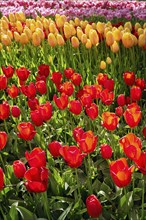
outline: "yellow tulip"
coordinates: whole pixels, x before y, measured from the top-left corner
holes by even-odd
[[[69,24],[65,24],[64,27],[64,33],[66,38],[69,39],[72,35],[72,34]]]
[[[20,43],[22,44],[26,44],[30,41],[29,40],[26,34],[24,33],[23,32],[20,36]]]
[[[77,27],[77,36],[80,41],[81,39],[81,38],[83,34],[83,32],[81,28],[79,27]]]
[[[124,47],[129,48],[133,46],[134,45],[134,41],[131,33],[124,33],[122,37],[122,42],[124,46]]]
[[[58,34],[56,35],[57,43],[59,46],[63,46],[65,43],[64,39],[61,34]]]
[[[87,41],[85,45],[87,49],[90,49],[92,47],[92,43],[91,43],[90,39],[87,39]]]
[[[79,47],[79,41],[77,37],[73,36],[71,39],[72,46],[75,48]]]
[[[9,29],[8,22],[4,21],[6,20],[1,20],[1,23],[2,29],[7,30]]]
[[[20,40],[20,34],[18,32],[14,32],[14,38],[16,42],[19,42]]]
[[[103,34],[104,32],[105,27],[105,23],[99,22],[97,22],[96,29],[100,34]]]
[[[111,64],[112,62],[111,58],[109,56],[108,58],[107,56],[106,61],[107,64]]]
[[[16,20],[15,15],[13,13],[9,13],[9,17],[8,15],[10,22],[14,23]]]
[[[36,32],[35,31],[32,35],[32,44],[35,46],[39,46],[41,43],[41,39],[38,33]]]
[[[94,45],[98,45],[99,41],[99,37],[96,30],[90,30],[89,33],[89,38],[93,46]]]
[[[84,44],[88,43],[87,42],[87,35],[86,34],[82,34],[81,38],[81,42]]]
[[[119,46],[117,42],[118,41],[114,41],[114,42],[111,46],[110,48],[113,53],[117,53],[119,50]]]
[[[48,36],[48,42],[51,47],[53,47],[57,45],[57,41],[54,34],[53,33],[49,33]]]
[[[4,34],[4,35],[1,36],[1,40],[2,44],[6,45],[4,46],[9,46],[11,44],[11,40],[9,36]]]
[[[22,33],[23,29],[22,23],[20,21],[16,21],[16,26],[19,33]]]
[[[117,29],[112,32],[113,34],[114,40],[119,41],[121,40],[122,36],[121,31],[118,29]]]
[[[85,33],[89,38],[89,34],[90,30],[94,29],[93,28],[90,24],[87,24],[85,28]]]
[[[141,34],[138,39],[138,44],[140,47],[144,47],[142,46],[146,45],[146,35],[145,34]]]
[[[43,30],[39,28],[36,28],[36,31],[41,39],[42,41],[45,37]]]
[[[106,43],[109,47],[110,46],[114,43],[114,39],[113,34],[111,31],[108,31],[106,34]]]
[[[101,61],[100,64],[100,69],[106,69],[106,62],[105,61]]]

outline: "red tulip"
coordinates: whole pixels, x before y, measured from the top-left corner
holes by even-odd
[[[26,86],[22,85],[21,88],[21,92],[30,99],[34,99],[36,95],[36,87],[34,83],[32,82],[31,81],[29,85],[24,85]]]
[[[92,103],[90,107],[86,107],[85,110],[87,115],[93,120],[97,118],[98,114],[98,106],[94,103]]]
[[[54,141],[48,144],[48,148],[50,152],[53,157],[59,157],[60,156],[60,152],[59,151],[62,146],[60,142],[56,141]]]
[[[142,131],[143,134],[146,139],[146,126],[145,126]]]
[[[54,94],[53,99],[53,100],[57,106],[58,108],[62,110],[66,108],[68,104],[68,95],[67,95],[64,93],[62,93],[60,97],[61,98],[57,98],[56,94]]]
[[[52,105],[48,100],[45,104],[41,104],[39,107],[39,109],[41,113],[43,120],[43,121],[47,121],[51,119],[52,115]]]
[[[146,175],[146,151],[142,152],[141,153],[141,154],[139,158],[137,159],[139,160],[135,160],[135,162],[139,170],[142,174]]]
[[[112,131],[116,129],[120,119],[119,120],[119,116],[118,118],[115,113],[108,112],[104,112],[103,114],[102,112],[102,123],[101,121],[102,126],[103,126],[108,130]]]
[[[100,202],[95,195],[91,194],[93,195],[88,196],[86,200],[86,204],[88,215],[93,218],[98,218],[102,212],[102,206]]]
[[[74,91],[74,87],[72,83],[73,82],[69,82],[68,81],[64,82],[61,86],[60,84],[60,90],[61,92],[67,94],[65,95],[71,96],[72,95]]]
[[[130,96],[126,96],[125,98],[126,102],[126,106],[127,105],[131,104],[131,100]]]
[[[114,93],[111,91],[110,93],[108,89],[103,89],[105,90],[101,91],[100,96],[101,101],[106,105],[111,105],[113,103],[114,99]]]
[[[16,69],[16,73],[20,81],[25,82],[27,80],[30,73],[30,70],[26,69],[25,67],[21,67],[21,68]]]
[[[41,80],[39,81],[37,81],[36,84],[36,88],[38,92],[42,95],[47,93],[47,85],[45,81]]]
[[[0,90],[5,90],[7,87],[7,77],[4,75],[0,75]]]
[[[112,156],[112,149],[110,145],[106,144],[102,144],[100,147],[100,151],[103,158],[106,159],[110,159]]]
[[[64,70],[64,74],[67,79],[71,79],[72,75],[74,74],[74,70],[72,68],[68,68]]]
[[[12,98],[16,98],[17,97],[19,93],[19,90],[13,83],[12,86],[7,88],[8,95]]]
[[[0,166],[0,189],[1,191],[4,187],[4,174],[2,168]]]
[[[28,105],[29,107],[32,111],[37,109],[39,105],[39,102],[37,97],[33,98],[35,99],[28,99]]]
[[[85,93],[81,96],[80,100],[83,106],[86,107],[90,107],[92,102],[92,96],[90,94],[86,93]]]
[[[58,72],[53,72],[52,75],[51,79],[54,83],[58,85],[61,84],[62,80],[62,73]]]
[[[34,131],[34,126],[29,122],[23,122],[19,124],[18,124],[17,128],[19,132],[18,135],[18,137],[23,139],[27,141],[28,141],[32,140],[36,133],[35,129]]]
[[[30,153],[27,151],[25,152],[25,156],[27,160],[30,167],[38,167],[36,168],[45,167],[46,165],[46,160],[45,151],[38,147],[34,148]]]
[[[72,74],[71,79],[74,85],[76,86],[80,86],[80,85],[82,81],[82,76],[78,73],[73,73],[73,76]]]
[[[133,103],[129,105],[128,106],[124,113],[124,117],[126,122],[131,128],[135,127],[139,124],[142,114],[142,112],[140,110],[140,106],[135,103]]]
[[[117,98],[117,102],[119,106],[124,106],[126,103],[125,95],[124,94],[120,94]]]
[[[6,146],[7,140],[8,137],[6,132],[2,131],[0,131],[0,150],[1,150]]]
[[[39,81],[44,81],[46,84],[46,77],[43,75],[40,75],[36,76],[36,82]]]
[[[114,80],[112,79],[106,79],[103,83],[104,88],[110,90],[108,91],[113,91],[114,89]]]
[[[11,113],[12,111],[12,116],[17,118],[18,117],[20,116],[21,112],[19,107],[15,105],[13,107],[12,105]]]
[[[9,117],[10,113],[10,106],[7,101],[3,101],[2,105],[1,103],[0,106],[0,118],[1,120],[5,120]]]
[[[43,76],[45,76],[47,78],[50,72],[50,67],[48,66],[50,65],[42,64],[38,66],[38,75]]]
[[[6,67],[2,66],[2,70],[6,77],[8,78],[12,78],[12,77],[14,73],[14,67],[10,65]]]
[[[145,80],[140,78],[137,78],[135,81],[135,85],[140,87],[142,91],[143,89],[144,91],[145,85]]]
[[[90,95],[92,99],[96,99],[97,97],[96,98],[97,93],[96,95],[97,91],[97,87],[95,87],[100,85],[91,85],[92,86],[88,85],[85,85],[83,88],[84,94],[83,92],[83,96],[85,94],[89,94]],[[102,86],[100,86],[100,87],[101,87]]]
[[[141,138],[138,138],[135,134],[131,133],[129,133],[123,137],[119,140],[120,145],[122,148],[124,152],[127,156],[129,158],[132,160],[133,160],[137,159],[136,160],[140,157],[141,153],[142,143],[140,139]]]
[[[76,115],[79,115],[81,113],[82,109],[82,103],[81,105],[80,101],[76,100],[71,100],[69,104],[70,108],[69,106],[69,111]]]
[[[105,81],[108,79],[108,75],[103,73],[99,73],[96,78],[96,80],[97,80],[99,84],[103,86]]]
[[[60,149],[59,151],[60,153],[63,157],[64,159],[71,168],[76,168],[80,166],[81,166],[83,158],[87,155],[86,154],[82,154],[81,150],[75,146],[65,146],[61,148]]]
[[[93,133],[90,129],[89,131],[83,133],[81,137],[81,138],[78,143],[79,143],[79,146],[82,151],[86,153],[90,153],[94,151],[96,147],[98,139],[98,138],[96,135],[95,137]]]
[[[24,177],[26,180],[25,185],[26,187],[29,192],[33,192],[37,193],[44,192],[47,190],[48,182],[49,173],[47,168],[45,167],[41,167],[39,168],[35,167],[31,167],[30,169],[26,171]]]
[[[79,126],[73,129],[73,136],[77,143],[78,142],[81,140],[82,134],[83,136],[84,130],[82,129],[83,128]]]
[[[126,72],[123,74],[123,78],[126,85],[131,86],[135,83],[135,76],[134,72]]]
[[[13,167],[14,173],[17,178],[23,178],[26,171],[26,168],[23,162],[19,160],[17,160],[13,162]]]
[[[95,95],[95,99],[96,99],[100,98],[100,94],[102,90],[102,86],[100,85],[94,84],[94,87],[96,91]]]
[[[139,101],[141,99],[142,93],[141,88],[137,86],[132,86],[130,90],[130,94],[132,101]]]
[[[112,161],[110,164],[110,174],[114,182],[117,186],[121,188],[124,187],[125,187],[130,184],[131,180],[132,173],[134,168],[133,166],[131,167],[129,167],[127,162],[126,158],[121,158],[115,161]]]
[[[38,109],[31,111],[30,115],[31,117],[32,122],[36,125],[34,126],[41,126],[43,123],[43,118],[40,110]]]
[[[115,114],[116,112],[117,116],[121,117],[123,115],[124,111],[122,107],[123,106],[119,106],[115,109]]]

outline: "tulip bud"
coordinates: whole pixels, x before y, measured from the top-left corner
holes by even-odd
[[[131,32],[132,29],[132,25],[131,22],[127,22],[124,24],[124,28],[129,28]]]
[[[25,15],[22,11],[18,13],[20,14],[19,15],[20,21],[24,22],[26,19]]]
[[[13,35],[11,31],[9,30],[8,29],[7,34],[10,38],[12,40],[13,39]]]
[[[37,32],[41,40],[43,40],[45,37],[43,30],[40,28],[36,28],[36,32]]]
[[[80,21],[79,18],[76,17],[74,21],[75,21],[75,25],[78,26],[80,25]]]
[[[20,40],[20,34],[18,32],[14,32],[14,38],[16,42],[19,42]]]
[[[106,60],[107,64],[111,64],[112,62],[111,58],[109,57],[107,57]]]
[[[51,47],[52,47],[56,46],[57,42],[57,41],[54,34],[53,33],[49,33],[48,38],[48,42]]]
[[[92,47],[92,43],[91,43],[90,39],[87,39],[86,46],[87,49],[90,49]]]
[[[86,29],[85,28],[88,23],[88,21],[84,20],[86,21],[81,20],[80,22],[80,26],[82,29]]]
[[[6,16],[2,16],[2,18],[1,19],[7,22],[8,24],[9,22],[9,21],[7,17]]]
[[[35,32],[36,27],[35,26],[32,22],[30,25],[30,30],[33,32]]]
[[[36,28],[39,28],[43,30],[43,25],[41,21],[36,21]]]
[[[106,144],[102,144],[100,147],[100,151],[101,151],[102,158],[106,159],[110,159],[112,155],[112,149],[110,145]]]
[[[52,21],[49,25],[50,34],[51,33],[55,33],[53,34],[58,33],[58,31],[54,22]]]
[[[9,46],[11,44],[11,40],[9,36],[7,35],[2,35],[1,37],[1,41],[5,46]]]
[[[90,30],[92,30],[93,29],[91,25],[89,24],[87,24],[85,29],[85,33],[89,38],[89,34]]]
[[[88,215],[92,217],[93,218],[98,218],[102,212],[102,206],[100,202],[95,195],[92,195],[88,196],[86,200],[86,204]]]
[[[101,61],[100,64],[100,69],[106,69],[106,62],[105,61]]]
[[[19,107],[15,105],[16,106],[12,106],[11,113],[12,111],[12,116],[17,118],[18,117],[20,116],[21,112]]]
[[[22,44],[26,44],[30,41],[29,40],[26,34],[24,33],[23,32],[20,36],[20,43]]]
[[[56,19],[56,23],[59,28],[62,28],[64,25],[65,20],[64,19],[62,16],[60,16]]]
[[[13,167],[14,173],[17,178],[23,178],[26,171],[26,168],[23,162],[19,160],[17,160],[13,162]]]
[[[134,41],[131,33],[124,33],[122,37],[122,42],[124,46],[124,47],[129,48],[133,46],[134,45]]]
[[[16,21],[16,25],[18,32],[22,33],[23,29],[22,23],[20,21]]]
[[[68,24],[65,24],[64,27],[64,33],[66,38],[69,39],[71,36],[72,35],[70,27]]]
[[[112,44],[110,48],[113,53],[117,53],[119,50],[119,46],[117,42],[115,40],[113,44]]]
[[[32,38],[32,31],[27,27],[25,27],[24,30],[24,32],[27,36],[29,40]]]
[[[108,31],[106,34],[106,43],[109,47],[110,46],[114,43],[114,39],[113,34],[111,31]]]
[[[81,39],[81,38],[83,34],[83,32],[81,28],[79,27],[77,27],[77,36],[80,41]]]
[[[96,30],[90,30],[89,33],[89,38],[92,44],[94,45],[98,45],[99,41],[99,38]]]
[[[32,44],[35,46],[39,46],[41,42],[41,40],[37,32],[34,32],[32,35]]]
[[[1,20],[2,29],[7,30],[9,29],[8,23],[4,20]]]
[[[136,36],[134,35],[132,35],[134,43],[134,45],[137,45],[138,44],[138,40]]]
[[[114,40],[119,41],[121,40],[122,36],[121,31],[118,29],[117,29],[113,31],[113,34]]]
[[[16,20],[15,15],[13,13],[9,13],[9,18],[10,22],[14,23]]]
[[[137,30],[138,34],[139,37],[142,33],[143,35],[144,30],[142,28],[138,28],[138,32]]]
[[[65,43],[64,39],[61,34],[58,34],[56,35],[57,43],[59,46],[63,46]]]
[[[141,34],[138,39],[138,44],[141,48],[142,47],[146,44],[146,36],[143,34]]]
[[[96,30],[101,34],[105,33],[104,32],[105,27],[105,23],[103,23],[99,21],[98,23],[97,21]]]
[[[140,27],[141,29],[141,24],[137,22],[135,25],[135,30],[137,31]]]
[[[73,36],[71,39],[72,46],[75,48],[79,47],[79,41],[77,37]]]
[[[45,29],[48,29],[50,24],[50,23],[46,17],[43,21],[43,25]]]
[[[71,24],[70,25],[72,37],[73,36],[76,34],[76,30],[74,26]]]
[[[87,35],[85,34],[84,33],[81,37],[81,42],[84,44],[88,43],[87,42]]]

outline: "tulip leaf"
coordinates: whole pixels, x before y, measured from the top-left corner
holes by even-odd
[[[16,207],[21,216],[22,220],[27,220],[25,219],[30,220],[36,220],[36,217],[32,212],[25,208],[21,206],[17,206],[19,207]]]
[[[71,209],[73,204],[71,203],[63,213],[62,213],[58,219],[59,220],[64,220],[67,216]]]
[[[123,196],[122,197],[120,200],[119,207],[120,212],[121,210],[121,215],[122,213],[125,214],[123,213],[128,214],[129,212],[129,211],[131,208],[133,204],[133,192],[129,192]]]
[[[17,201],[15,205],[14,203],[11,207],[9,214],[11,218],[11,220],[18,220],[18,214],[17,207],[18,203]]]

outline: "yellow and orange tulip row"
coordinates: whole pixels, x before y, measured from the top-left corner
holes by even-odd
[[[56,14],[55,19],[47,18],[38,16],[34,19],[26,18],[23,12],[13,14],[9,14],[9,17],[3,16],[0,20],[0,50],[3,46],[3,45],[7,46],[11,45],[12,41],[20,42],[22,45],[26,44],[30,42],[35,46],[39,46],[45,38],[47,39],[49,46],[53,47],[57,45],[61,46],[65,45],[67,38],[71,41],[72,46],[75,48],[79,47],[80,44],[84,44],[86,48],[90,48],[99,44],[101,39],[105,40],[107,46],[111,47],[111,51],[115,53],[119,51],[119,42],[122,42],[125,48],[130,48],[137,44],[140,47],[146,47],[146,22],[142,26],[139,22],[134,25],[135,34],[132,33],[132,26],[131,22],[127,22],[123,25],[117,26],[119,27],[112,26],[111,22],[106,22],[108,23],[98,21],[97,23],[90,23],[86,20],[80,20],[78,17],[73,20],[67,20],[67,17],[64,15],[60,15]]]

